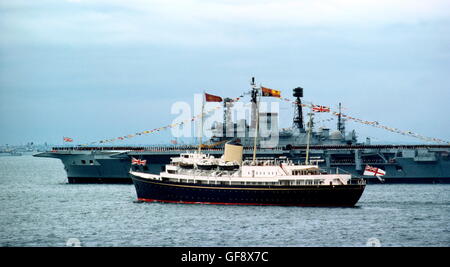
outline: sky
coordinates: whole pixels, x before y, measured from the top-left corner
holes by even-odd
[[[172,0],[70,0],[12,1],[0,0],[0,144],[24,144],[28,142],[61,144],[63,136],[73,137],[75,144],[112,138],[168,125],[177,117],[171,113],[171,105],[177,101],[194,102],[194,94],[204,92],[234,98],[249,90],[250,79],[254,76],[258,84],[280,90],[285,97],[292,97],[292,89],[299,86],[304,88],[305,102],[335,107],[342,101],[345,113],[351,116],[445,140],[450,140],[450,0],[279,0],[275,1],[261,0]],[[416,142],[420,140],[348,121],[346,129],[355,129],[361,142],[367,137],[380,142]],[[167,143],[172,139],[170,130],[118,142],[117,145]],[[280,102],[280,127],[290,127],[293,110],[291,104]],[[335,129],[335,121],[322,124]],[[318,119],[326,119],[328,115],[320,115]]]

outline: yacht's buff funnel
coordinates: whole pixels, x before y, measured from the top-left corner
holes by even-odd
[[[223,159],[227,162],[237,162],[240,164],[242,164],[243,156],[243,147],[240,143],[234,142],[230,142],[225,144],[225,148],[224,155]]]

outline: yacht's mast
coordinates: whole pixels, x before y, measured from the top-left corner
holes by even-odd
[[[205,92],[203,92],[202,99],[201,117],[201,124],[200,129],[199,140],[198,153],[201,153],[202,143],[203,127],[204,108],[205,102]]]

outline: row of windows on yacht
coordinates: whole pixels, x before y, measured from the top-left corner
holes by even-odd
[[[324,180],[320,179],[307,179],[303,180],[299,179],[295,180],[283,180],[275,182],[267,182],[245,181],[220,180],[208,179],[188,179],[168,178],[162,177],[162,181],[170,182],[183,183],[199,184],[220,185],[284,185],[320,185],[324,184]]]
[[[321,173],[317,170],[294,170],[293,172],[292,170],[292,175],[296,176],[307,175],[318,175]],[[256,171],[255,170],[254,175],[259,176],[273,176],[280,175],[278,172],[274,171],[268,171],[260,172]],[[168,170],[166,171],[170,174],[183,173],[183,171],[177,170],[179,171],[172,170]],[[254,173],[248,172],[247,171],[247,175],[252,176],[253,174]],[[192,172],[186,172],[190,174]],[[236,172],[234,169],[233,172]]]

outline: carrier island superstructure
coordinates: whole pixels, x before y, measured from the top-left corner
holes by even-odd
[[[296,102],[292,128],[278,130],[278,145],[268,148],[258,147],[257,158],[271,159],[283,157],[295,161],[304,161],[306,157],[307,145],[309,140],[309,157],[317,161],[320,167],[329,168],[338,168],[355,176],[361,177],[367,164],[385,170],[384,183],[450,183],[450,145],[436,145],[424,144],[412,145],[372,144],[368,141],[363,143],[357,142],[357,136],[355,131],[346,131],[344,118],[337,116],[336,129],[322,128],[315,129],[313,121],[305,122],[302,106],[303,88],[298,87],[292,90]],[[56,158],[61,160],[67,173],[68,183],[132,183],[129,174],[130,168],[157,174],[161,172],[173,157],[185,152],[196,150],[197,146],[191,145],[153,146],[117,146],[55,147],[50,151],[39,153],[33,156]],[[229,102],[225,98],[223,122],[215,122],[212,129],[213,137],[202,148],[203,153],[218,156],[223,153],[223,145],[227,140],[239,138],[244,147],[244,158],[251,158],[253,153],[252,140],[250,133],[256,117],[254,113],[249,123],[247,121],[231,122],[229,114]],[[274,120],[278,120],[278,114],[271,112],[260,112],[258,117],[260,121],[265,121],[268,125]],[[375,177],[363,177],[370,183],[377,183],[381,181]],[[146,164],[131,165],[131,158],[139,159]]]

